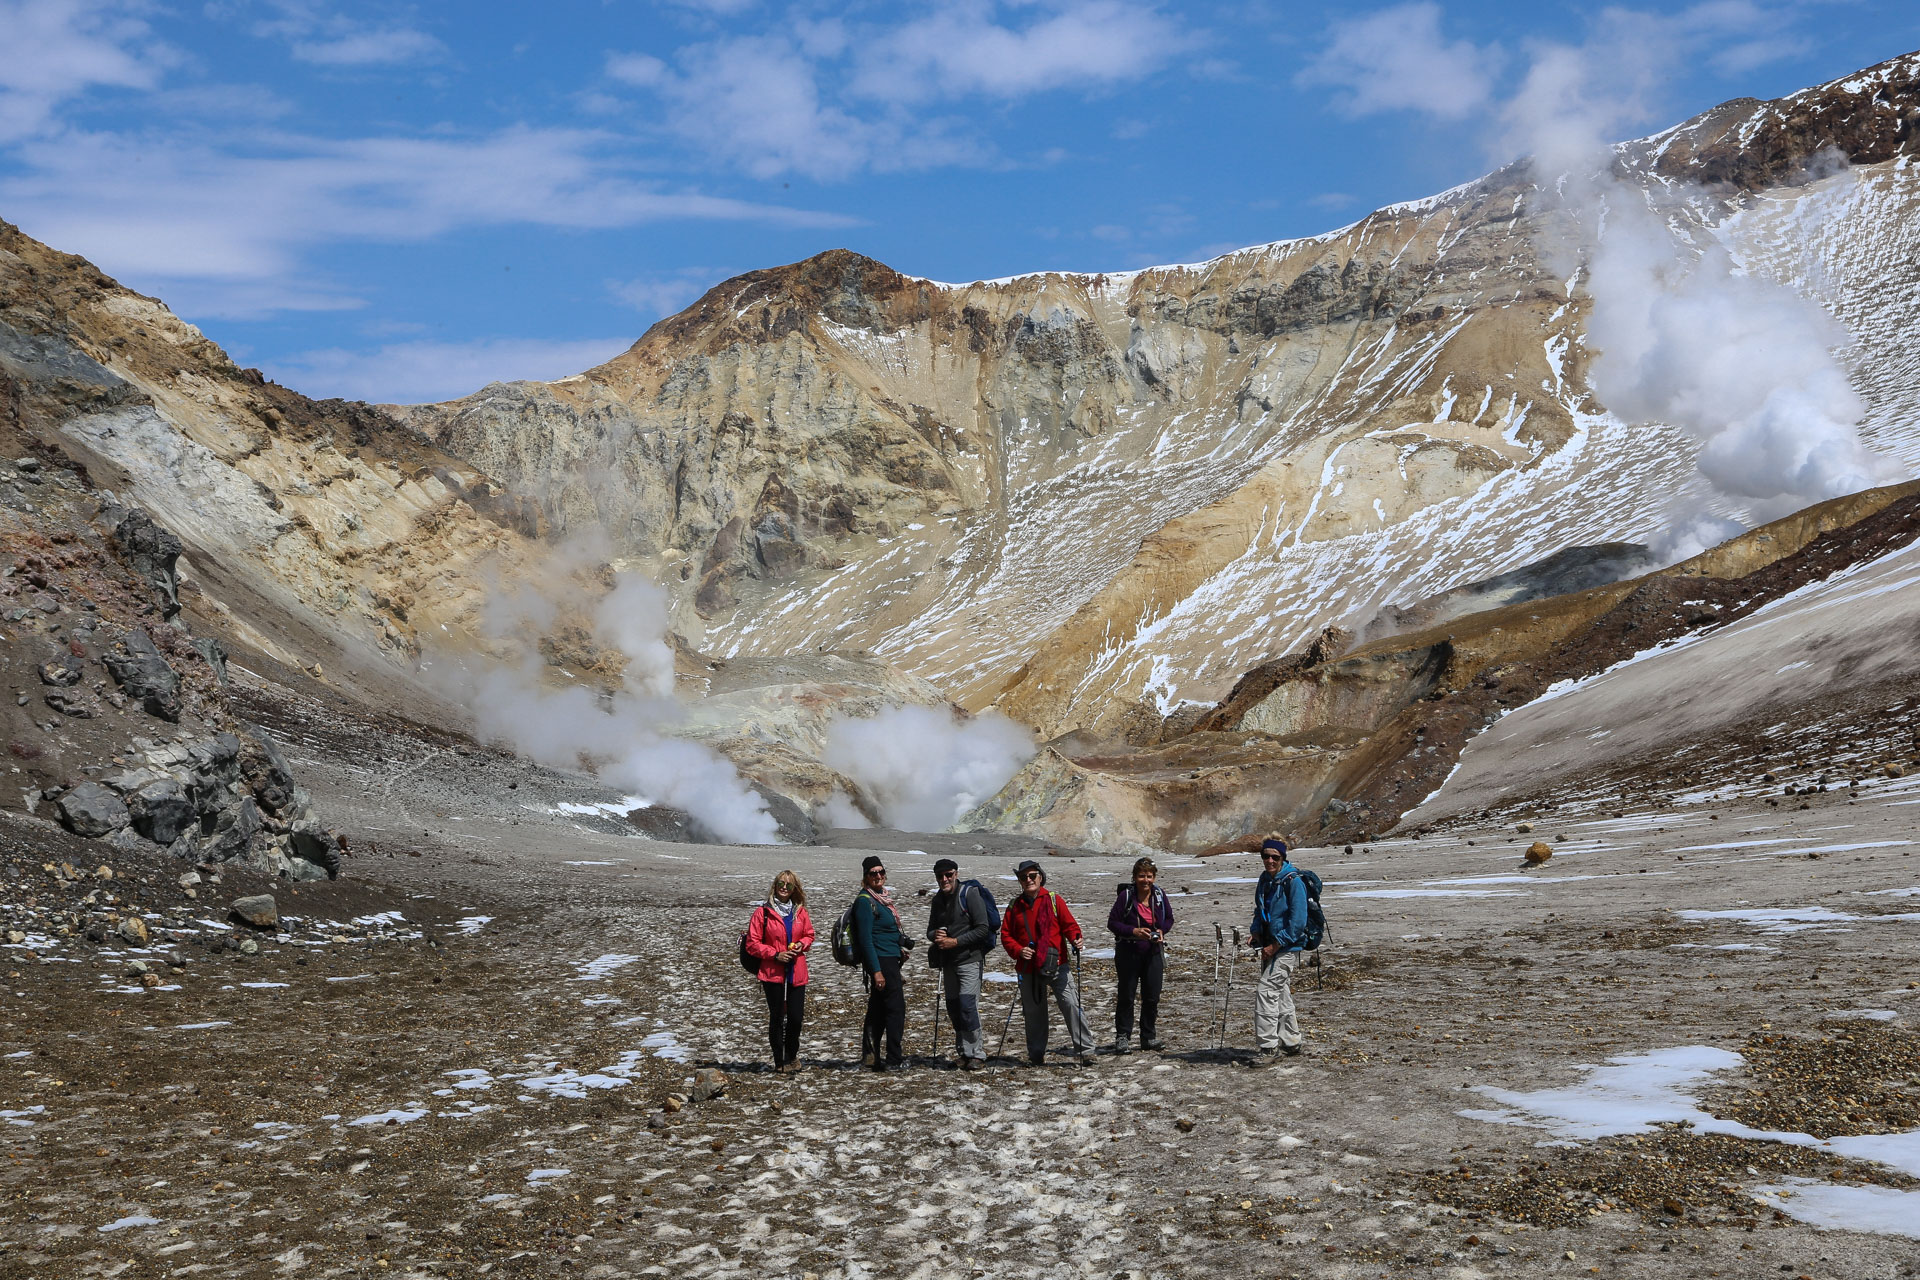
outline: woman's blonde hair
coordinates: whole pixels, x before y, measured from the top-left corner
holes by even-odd
[[[791,870],[781,870],[775,876],[769,891],[769,899],[777,899],[778,886],[784,881],[792,886],[791,899],[797,905],[804,906],[806,901],[805,893],[797,874]]]

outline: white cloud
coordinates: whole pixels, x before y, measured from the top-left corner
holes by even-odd
[[[258,315],[276,288],[287,295],[286,309],[322,309],[355,304],[311,279],[304,259],[318,246],[345,241],[419,242],[462,228],[521,224],[599,230],[667,219],[741,220],[803,226],[845,226],[851,219],[664,188],[630,179],[607,156],[616,140],[592,131],[513,128],[478,137],[324,139],[285,133],[264,133],[214,142],[162,135],[68,133],[16,147],[19,171],[0,179],[0,204],[23,229],[56,247],[86,255],[107,271],[147,291],[198,299],[200,314]]]
[[[0,0],[0,127],[0,143],[31,136],[47,128],[58,105],[92,88],[150,89],[158,83],[162,70],[176,60],[176,54],[155,39],[146,24],[134,16],[134,6],[106,0]]]
[[[631,338],[563,340],[495,338],[464,342],[404,341],[362,351],[334,348],[305,351],[268,364],[264,371],[281,383],[315,398],[338,397],[381,403],[422,403],[466,396],[492,382],[526,379],[551,380],[581,372],[604,362],[631,346]]]
[[[405,28],[388,28],[353,33],[330,39],[295,41],[291,49],[294,59],[316,65],[341,67],[397,65],[438,58],[446,52],[444,45],[436,38],[424,32]]]
[[[1152,6],[1120,0],[1073,0],[1021,27],[994,21],[994,5],[983,3],[954,4],[863,42],[850,89],[854,94],[890,102],[914,102],[976,94],[1007,99],[1053,90],[1109,85],[1142,77],[1158,69],[1193,43],[1191,35]]]
[[[658,316],[673,315],[698,297],[715,282],[716,274],[703,268],[685,268],[665,276],[643,277],[625,281],[607,281],[608,292],[620,302],[644,314]]]
[[[1450,120],[1462,119],[1484,108],[1491,99],[1503,56],[1498,45],[1478,46],[1467,40],[1446,41],[1440,30],[1441,6],[1422,0],[1334,23],[1327,47],[1294,79],[1297,86],[1333,88],[1336,105],[1349,114],[1358,116],[1410,109]]]
[[[669,63],[646,53],[610,54],[605,68],[611,80],[655,94],[667,109],[667,127],[694,146],[764,179],[792,172],[820,179],[845,178],[863,170],[892,171],[989,162],[993,155],[959,115],[926,114],[932,104],[984,97],[1005,101],[1050,91],[1099,89],[1142,78],[1196,44],[1198,38],[1139,0],[1047,0],[1041,3],[967,0],[893,26],[832,21],[787,21],[777,33],[742,35],[682,47]],[[996,17],[1003,6],[1026,20],[1023,26]]]

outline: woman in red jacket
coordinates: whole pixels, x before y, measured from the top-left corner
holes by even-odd
[[[766,901],[755,908],[745,940],[748,955],[760,963],[757,974],[765,993],[769,1014],[769,1037],[775,1069],[784,1072],[798,1071],[798,1052],[808,974],[805,955],[817,938],[806,907],[804,890],[793,870],[782,870],[776,875]]]

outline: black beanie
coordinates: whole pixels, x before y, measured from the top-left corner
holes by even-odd
[[[870,855],[862,861],[862,878],[876,868],[884,869],[884,861],[878,855]]]
[[[958,872],[958,863],[949,858],[942,857],[935,862],[932,869],[936,876],[949,872]]]

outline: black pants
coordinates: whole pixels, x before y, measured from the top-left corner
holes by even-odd
[[[790,986],[784,982],[761,982],[769,1011],[769,1041],[775,1067],[797,1059],[806,993],[806,985]]]
[[[884,989],[874,985],[869,977],[869,991],[863,1035],[863,1052],[872,1052],[877,1060],[890,1065],[901,1064],[906,1007],[900,957],[880,957],[880,972],[885,978]],[[884,1032],[884,1055],[881,1050]]]
[[[1118,977],[1118,995],[1115,1014],[1116,1036],[1123,1039],[1130,1038],[1133,1030],[1135,991],[1139,991],[1141,1035],[1143,1041],[1154,1039],[1164,971],[1164,952],[1157,946],[1142,954],[1123,943],[1116,949],[1115,960]]]

